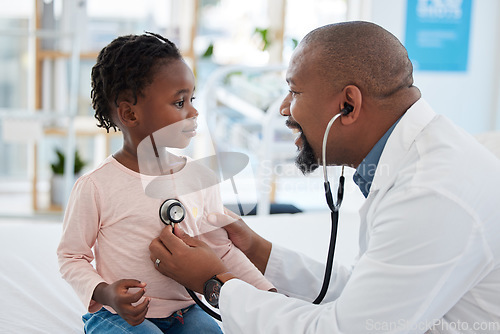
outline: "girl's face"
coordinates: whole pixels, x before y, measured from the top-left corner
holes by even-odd
[[[162,147],[185,148],[196,134],[198,112],[194,107],[192,103],[194,99],[195,81],[193,73],[183,60],[178,59],[170,61],[164,65],[160,65],[152,83],[144,90],[143,95],[138,97],[137,103],[135,107],[140,114],[139,134],[141,140],[153,134],[156,146]]]

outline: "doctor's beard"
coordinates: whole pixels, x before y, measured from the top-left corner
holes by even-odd
[[[301,135],[302,149],[299,148],[299,153],[295,160],[295,164],[301,172],[305,175],[309,174],[316,170],[319,166],[319,160],[315,156],[313,149],[310,145],[302,131],[301,132],[300,137]]]

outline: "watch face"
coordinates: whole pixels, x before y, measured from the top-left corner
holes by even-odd
[[[214,307],[218,307],[218,306],[220,291],[222,285],[220,281],[216,279],[212,278],[206,282],[204,286],[204,296],[206,300],[210,305]]]

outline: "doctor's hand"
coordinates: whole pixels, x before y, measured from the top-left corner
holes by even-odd
[[[186,234],[176,225],[174,234],[171,226],[166,226],[161,233],[159,238],[154,239],[149,246],[151,260],[155,264],[155,268],[163,274],[173,279],[187,288],[202,294],[204,283],[215,275],[228,272],[227,268],[211,248],[205,243]]]
[[[208,216],[208,221],[211,225],[224,228],[227,232],[229,237],[235,246],[239,248],[262,273],[264,274],[271,251],[272,243],[263,238],[254,231],[243,221],[241,217],[224,207],[225,214],[217,213],[213,213]]]

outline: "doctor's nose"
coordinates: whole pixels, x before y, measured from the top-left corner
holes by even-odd
[[[280,111],[280,115],[285,116],[290,116],[290,103],[291,95],[289,92],[283,100],[280,106],[279,113]]]

